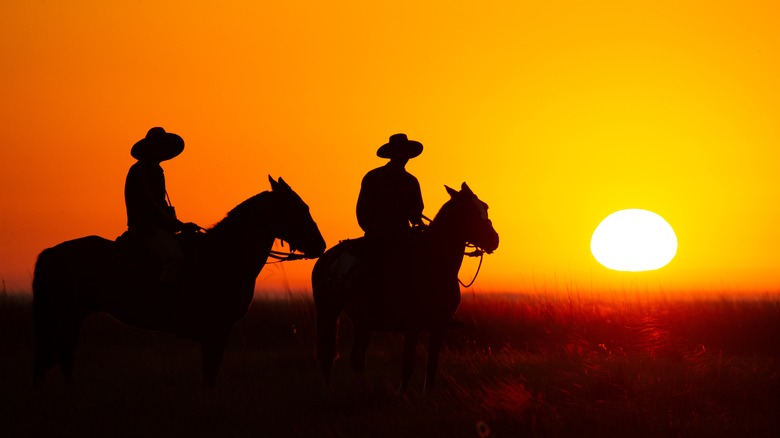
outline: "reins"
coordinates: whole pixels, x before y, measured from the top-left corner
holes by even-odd
[[[471,281],[467,284],[463,283],[458,277],[458,282],[465,288],[471,287],[474,283],[480,271],[483,259],[484,254],[484,250],[480,249],[476,245],[468,244],[467,245],[468,248],[475,248],[471,251],[465,252],[464,255],[468,257],[479,257],[479,263],[476,271]]]
[[[269,257],[277,260],[273,262],[268,262],[265,264],[270,264],[279,263],[287,261],[306,259],[304,255],[290,251],[291,252],[278,251],[274,250],[270,250],[268,256]],[[280,240],[282,248],[284,245],[284,241]]]

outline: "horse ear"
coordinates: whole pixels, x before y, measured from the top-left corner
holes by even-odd
[[[445,188],[449,194],[452,198],[456,197],[459,193],[459,192],[446,185],[445,184]]]
[[[272,188],[272,190],[275,190],[278,185],[277,181],[274,180],[269,173],[268,178]]]
[[[473,192],[466,183],[467,182],[463,182],[461,186],[461,192],[465,192],[465,193],[473,195],[474,194]]]
[[[277,180],[279,184],[286,187],[289,187],[289,184],[286,183],[281,176]]]

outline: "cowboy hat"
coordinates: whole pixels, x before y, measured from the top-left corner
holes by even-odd
[[[395,158],[410,159],[420,155],[423,149],[423,145],[419,142],[408,139],[406,134],[400,133],[392,135],[389,139],[389,142],[381,146],[377,151],[377,156],[383,158],[391,159]]]
[[[131,155],[138,160],[145,159],[149,159],[163,161],[171,159],[179,155],[184,150],[184,141],[179,135],[166,132],[162,127],[153,127],[148,132],[145,137],[134,144],[131,150]]]

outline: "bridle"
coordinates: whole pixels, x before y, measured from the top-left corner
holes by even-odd
[[[287,252],[283,251],[270,250],[268,256],[269,257],[277,260],[273,262],[267,262],[267,264],[282,263],[280,262],[299,260],[308,258],[305,255],[291,251]],[[284,240],[279,239],[282,247],[284,247]]]
[[[459,277],[458,280],[459,284],[465,288],[471,287],[475,282],[480,271],[485,251],[476,245],[470,243],[466,243],[466,248],[471,248],[471,250],[464,253],[464,256],[471,257],[479,257],[479,263],[475,273],[471,281],[466,285]],[[433,221],[423,214],[421,217],[426,220],[429,224]]]
[[[283,251],[269,250],[268,257],[277,260],[272,262],[267,262],[267,264],[271,264],[304,259],[309,259],[305,255],[298,253],[291,249],[291,251]],[[278,238],[282,247],[286,246],[285,245],[285,240]]]

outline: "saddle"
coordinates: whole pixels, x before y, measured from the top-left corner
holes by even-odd
[[[343,251],[332,263],[329,268],[332,285],[339,288],[350,288],[356,286],[358,282],[375,279],[398,274],[392,268],[397,267],[393,260],[407,260],[418,248],[422,232],[417,230],[412,230],[408,235],[390,238],[384,238],[362,237],[341,241],[339,245],[343,247]]]
[[[130,231],[125,231],[115,239],[113,260],[118,268],[135,277],[148,280],[159,278],[164,268],[151,251],[145,247],[140,236]],[[186,264],[191,265],[196,259],[198,243],[204,234],[199,232],[188,232],[184,233],[178,233],[174,235],[186,257]]]

